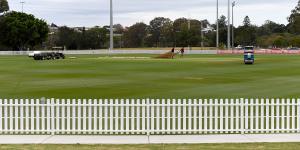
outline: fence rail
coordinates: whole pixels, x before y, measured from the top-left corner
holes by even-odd
[[[171,134],[221,134],[225,133],[229,134],[234,133],[242,134],[265,133],[300,133],[300,99],[175,99],[134,99],[136,100],[122,99],[118,100],[106,99],[48,99],[44,100],[38,99],[0,99],[0,134],[68,134],[83,135],[87,134],[102,135],[118,135],[122,134],[137,135],[141,134],[146,135]]]

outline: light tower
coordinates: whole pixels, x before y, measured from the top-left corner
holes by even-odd
[[[114,46],[114,42],[113,39],[114,35],[113,30],[113,0],[110,0],[110,46],[109,51],[113,50]]]
[[[228,30],[227,28],[228,31],[227,36],[228,34],[227,41],[227,46],[228,50],[232,47],[230,46],[231,44],[231,39],[230,41],[231,37],[231,30],[230,32],[231,26],[230,28],[231,24],[230,12],[231,6],[230,8],[231,3],[230,0],[228,0]]]
[[[24,11],[24,7],[25,1],[22,1],[20,2],[22,6],[22,14]]]
[[[216,22],[216,48],[219,48],[219,0],[217,0],[217,5],[216,10],[217,8],[216,12],[217,10],[216,15],[217,16],[216,19],[217,19]]]
[[[236,6],[236,2],[234,2],[236,1],[232,2],[232,48],[234,48],[234,7]]]

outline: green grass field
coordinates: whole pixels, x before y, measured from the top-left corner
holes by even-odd
[[[89,149],[98,150],[299,150],[300,146],[300,144],[298,143],[256,143],[254,144],[189,144],[185,144],[159,145],[0,145],[0,149],[13,150],[67,150],[91,150]]]
[[[255,65],[243,65],[243,56],[235,55],[192,55],[172,60],[152,59],[152,55],[117,55],[113,57],[109,57],[97,55],[81,55],[74,59],[40,61],[36,61],[25,56],[0,56],[0,98],[38,98],[43,97],[52,98],[219,98],[274,97],[299,97],[300,77],[300,56],[257,55]],[[142,58],[131,58],[133,57],[144,57]]]

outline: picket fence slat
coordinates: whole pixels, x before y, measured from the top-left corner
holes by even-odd
[[[297,99],[297,130],[299,134],[300,132],[300,99]]]
[[[295,124],[295,112],[296,108],[295,110],[296,105],[294,97],[292,100],[292,106],[291,104],[292,108],[292,112],[291,116],[292,122],[291,120],[292,124],[291,127],[293,131],[294,134],[295,132],[295,128],[296,130],[295,126],[296,122]]]
[[[271,133],[274,133],[275,125],[275,100],[273,99],[271,99],[271,131],[272,129]]]
[[[115,130],[119,130],[119,107],[117,106],[115,109]],[[119,100],[116,100],[115,103],[117,105],[119,104]],[[95,118],[97,114],[94,114]],[[96,106],[95,109],[97,108]]]
[[[113,108],[114,101],[112,100],[110,100],[110,105],[111,105],[109,109],[110,109],[110,113],[108,114],[110,114],[109,121],[109,130],[111,131],[110,134],[113,134],[112,130],[113,132],[114,129],[114,106]]]
[[[287,99],[287,110],[286,114],[287,112],[286,119],[287,119],[286,124],[286,129],[289,130],[290,130],[290,99]]]
[[[220,133],[223,133],[224,127],[224,119],[223,121],[224,117],[224,111],[223,106],[224,108],[223,104],[224,106],[223,101],[223,99],[220,99]]]
[[[287,129],[285,127],[286,122],[285,117],[286,114],[284,113],[286,112],[285,109],[285,99],[282,99],[282,103],[281,114],[281,129],[283,130]]]
[[[227,99],[225,99],[225,133],[228,133],[229,127],[229,100]]]
[[[0,134],[54,134],[63,135],[68,134],[85,135],[89,134],[100,135],[104,134],[109,135],[125,134],[130,135],[149,135],[153,134],[157,135],[164,134],[214,134],[235,133],[246,134],[275,133],[300,133],[300,99],[276,99],[272,98],[260,99],[244,99],[239,99],[115,99],[34,99],[0,99]]]

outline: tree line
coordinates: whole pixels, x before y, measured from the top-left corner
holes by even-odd
[[[100,27],[96,26],[92,28],[72,28],[65,26],[59,27],[54,24],[47,25],[45,21],[34,17],[33,15],[17,12],[9,11],[7,0],[0,0],[0,50],[48,49],[59,46],[65,47],[72,50],[83,49],[101,49],[108,48],[109,44],[109,26]],[[140,22],[134,24],[128,27],[124,27],[120,24],[114,25],[114,44],[116,48],[160,47],[198,47],[202,46],[207,47],[215,47],[216,43],[216,23],[211,23],[207,20],[202,20],[182,18],[175,19],[173,22],[170,18],[161,17],[156,17],[147,24]],[[259,26],[252,24],[250,18],[246,16],[242,24],[237,27],[231,27],[235,30],[234,46],[243,45],[252,45],[265,48],[274,47],[280,48],[287,47],[300,47],[300,0],[298,4],[291,12],[291,14],[288,18],[288,24],[286,25],[267,20],[263,25]],[[227,39],[227,18],[222,15],[219,19],[219,30],[220,48],[226,47]]]

